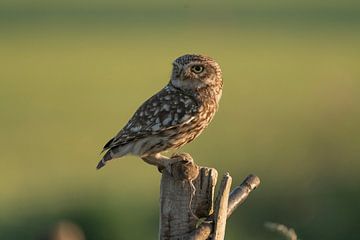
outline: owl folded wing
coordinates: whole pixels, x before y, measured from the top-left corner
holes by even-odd
[[[180,126],[188,124],[195,120],[199,111],[199,105],[195,99],[176,89],[170,87],[166,87],[161,91],[142,104],[122,130],[104,146],[103,151],[121,145],[147,137],[155,135],[160,135],[168,130],[176,128]]]

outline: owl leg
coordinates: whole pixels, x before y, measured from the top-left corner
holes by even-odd
[[[141,157],[146,163],[157,166],[160,172],[165,169],[167,172],[171,174],[172,172],[171,165],[180,160],[177,158],[171,158],[164,156],[159,153],[156,154],[143,156]]]

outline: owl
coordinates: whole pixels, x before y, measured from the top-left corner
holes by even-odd
[[[107,142],[103,149],[106,153],[98,164],[97,169],[101,168],[109,161],[113,159],[122,157],[129,154],[138,156],[148,163],[159,167],[159,169],[168,169],[172,159],[162,155],[162,152],[173,149],[177,149],[193,140],[207,127],[217,111],[222,92],[223,81],[222,80],[222,73],[219,64],[211,58],[206,56],[193,54],[187,54],[178,58],[172,63],[173,67],[169,83],[161,90],[142,104],[127,123],[120,131],[117,135]]]

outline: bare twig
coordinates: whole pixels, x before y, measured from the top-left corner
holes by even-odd
[[[257,176],[253,175],[249,175],[243,182],[230,193],[228,205],[227,217],[229,217],[233,211],[245,201],[249,195],[251,191],[252,191],[259,186],[260,182],[260,180]],[[194,231],[186,238],[184,239],[197,240],[207,240],[210,235],[213,229],[213,225],[208,222],[212,222],[212,217],[210,216],[205,222],[201,224],[199,228],[198,228]]]
[[[243,182],[232,191],[229,197],[228,208],[227,216],[229,217],[237,207],[243,203],[251,192],[252,191],[260,185],[260,179],[256,176],[251,174],[246,177],[246,178]]]
[[[298,239],[296,234],[295,230],[286,226],[282,224],[270,222],[266,222],[265,225],[266,228],[270,230],[278,233],[282,235],[288,239],[289,240],[296,240]]]
[[[216,202],[214,215],[213,220],[214,218],[214,228],[212,240],[223,240],[225,235],[226,219],[227,219],[228,205],[229,194],[232,181],[232,179],[228,172],[226,173],[223,178],[220,187]]]

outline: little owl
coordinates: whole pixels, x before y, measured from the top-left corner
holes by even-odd
[[[138,156],[148,163],[159,167],[159,169],[166,169],[170,170],[171,158],[161,155],[161,152],[172,149],[176,149],[195,139],[209,124],[218,108],[219,101],[222,93],[222,73],[219,64],[207,56],[187,54],[178,58],[173,63],[173,68],[170,81],[163,89],[142,104],[122,130],[105,145],[103,149],[106,153],[98,164],[97,169],[103,167],[107,161],[130,154]]]

